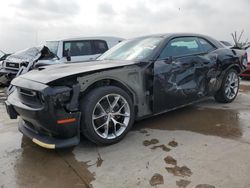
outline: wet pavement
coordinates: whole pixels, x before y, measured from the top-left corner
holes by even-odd
[[[50,150],[44,149],[34,144],[17,131],[17,121],[8,118],[3,105],[5,98],[4,91],[0,89],[0,187],[78,187],[111,188],[123,187],[128,188],[140,187],[179,188],[211,188],[215,187],[240,188],[250,188],[250,180],[249,176],[250,170],[250,81],[243,81],[237,99],[231,104],[217,104],[213,99],[209,99],[204,102],[148,119],[136,123],[132,131],[120,142],[114,145],[103,147],[98,147],[83,138],[77,147],[61,150]]]

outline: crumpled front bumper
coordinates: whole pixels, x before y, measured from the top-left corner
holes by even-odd
[[[20,119],[18,124],[18,128],[20,132],[29,138],[35,143],[40,146],[49,149],[56,149],[70,147],[74,146],[79,144],[80,140],[80,135],[76,135],[76,136],[70,138],[60,139],[52,137],[39,134],[35,132],[32,129],[28,128],[27,124],[23,121],[25,120]]]
[[[79,144],[80,140],[80,121],[81,113],[77,111],[75,112],[68,112],[62,108],[57,110],[53,105],[49,104],[45,108],[44,106],[36,107],[32,107],[23,103],[20,99],[17,90],[9,95],[7,100],[5,103],[6,109],[11,119],[16,119],[19,115],[20,119],[19,124],[19,129],[23,134],[29,138],[35,143],[45,148],[52,149],[70,147]],[[73,119],[74,121],[63,123],[59,122],[66,119]]]

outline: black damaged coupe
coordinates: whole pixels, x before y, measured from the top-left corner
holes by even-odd
[[[140,119],[159,114],[182,107],[212,96],[219,102],[230,103],[236,98],[239,88],[239,74],[245,70],[248,61],[246,52],[241,50],[227,48],[220,42],[210,37],[196,34],[165,34],[147,36],[124,41],[108,51],[95,61],[42,67],[15,78],[11,83],[17,88],[7,97],[6,108],[11,119],[19,117],[19,130],[37,144],[43,147],[53,149],[73,146],[79,143],[81,133],[93,142],[99,144],[112,144],[121,140],[128,132],[135,121]]]

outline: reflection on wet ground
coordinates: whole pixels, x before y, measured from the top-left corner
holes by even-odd
[[[85,162],[78,162],[72,152],[73,148],[61,150],[48,150],[37,146],[29,139],[21,135],[17,130],[17,121],[10,120],[7,116],[3,103],[0,103],[0,167],[0,184],[1,188],[8,187],[80,187],[91,187],[91,182],[95,179],[93,174],[88,170],[89,165]],[[98,165],[100,166],[102,162],[100,157],[98,160]]]
[[[152,139],[150,140],[144,140],[143,143],[144,146],[149,146],[150,145],[159,143],[159,140],[157,139]]]
[[[176,185],[180,188],[185,188],[192,182],[187,180],[182,179],[178,181],[176,181]]]
[[[240,92],[250,92],[250,85],[241,85],[240,88]]]
[[[164,180],[162,175],[157,173],[153,175],[150,181],[150,185],[152,186],[156,186],[159,185],[164,184]]]
[[[190,169],[186,166],[178,167],[180,166],[175,166],[173,167],[166,167],[166,169],[167,171],[175,176],[179,176],[183,177],[187,176],[188,177],[192,175],[192,173]]]
[[[226,138],[238,138],[242,136],[243,128],[247,128],[247,124],[241,121],[240,120],[240,116],[242,112],[234,110],[224,109],[216,109],[202,108],[195,106],[190,106],[175,111],[169,112],[165,114],[154,117],[137,122],[134,128],[135,130],[148,128],[152,129],[169,130],[183,130],[195,132],[207,135],[211,135],[218,136]]]
[[[168,156],[164,158],[164,160],[166,164],[177,165],[177,160],[170,156]]]
[[[2,187],[7,186],[14,187],[18,185],[24,187],[90,187],[90,182],[94,180],[94,175],[88,171],[88,167],[87,163],[77,161],[72,153],[72,149],[58,150],[47,150],[40,147],[34,144],[28,139],[26,137],[22,137],[20,149],[16,149],[7,153],[6,153],[5,157],[1,157],[1,163],[5,162],[10,164],[10,159],[14,160],[11,162],[13,170],[8,170],[2,169],[1,180]],[[13,159],[11,156],[15,156]],[[14,179],[17,182],[13,182]]]

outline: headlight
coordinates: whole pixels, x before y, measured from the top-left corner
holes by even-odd
[[[69,101],[70,97],[70,91],[66,91],[68,92],[62,92],[64,93],[55,94],[57,95],[53,97],[55,101],[61,102],[64,103]]]
[[[70,101],[71,95],[71,88],[67,87],[54,87],[53,90],[53,98],[52,96],[55,105],[59,105],[57,104],[63,105],[65,103]]]

